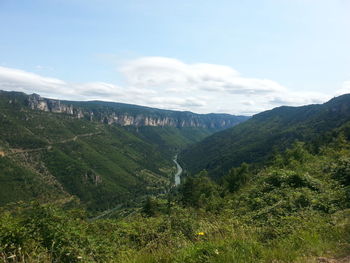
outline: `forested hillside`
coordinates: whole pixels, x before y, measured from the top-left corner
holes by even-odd
[[[186,178],[182,185],[168,194],[149,197],[141,207],[117,212],[108,219],[88,220],[85,210],[65,209],[57,205],[22,204],[3,208],[0,215],[0,257],[6,262],[10,262],[14,259],[27,262],[146,262],[217,263],[296,262],[327,262],[344,263],[349,262],[350,244],[350,121],[320,139],[315,143],[306,143],[296,142],[282,153],[273,155],[272,159],[262,168],[258,169],[246,164],[233,168],[218,182],[214,182],[203,172]]]
[[[0,263],[350,263],[350,0],[286,0],[212,1],[190,0],[169,1],[63,0],[0,0]]]
[[[337,127],[350,120],[350,94],[335,98],[324,104],[320,105],[312,105],[300,107],[281,107],[255,115],[247,121],[229,129],[216,133],[200,142],[189,147],[180,154],[180,159],[188,171],[193,174],[205,169],[213,176],[220,176],[226,173],[231,167],[238,166],[243,162],[252,163],[257,163],[268,159],[274,152],[283,150],[290,146],[295,140],[306,141],[317,139],[320,135]]]
[[[154,194],[163,192],[172,185],[172,175],[174,167],[172,159],[177,152],[188,144],[198,141],[214,132],[218,128],[162,126],[136,126],[130,125],[122,127],[116,123],[106,123],[103,117],[94,119],[87,118],[66,112],[67,106],[57,101],[47,101],[40,106],[50,105],[50,111],[44,108],[34,109],[30,108],[30,96],[16,92],[0,92],[0,99],[0,206],[14,201],[27,200],[40,200],[44,202],[52,200],[61,200],[65,202],[79,199],[82,205],[86,206],[91,210],[103,210],[127,201],[131,201],[146,194]],[[98,110],[102,107],[101,115],[108,110],[107,104],[99,103],[84,103],[97,114]],[[142,107],[138,106],[138,111],[142,111]],[[157,113],[156,109],[147,109]],[[79,108],[69,108],[73,110]]]
[[[293,108],[283,107],[258,114],[246,122],[228,130],[213,135],[184,151],[182,161],[189,168],[188,160],[206,161],[213,157],[213,165],[201,170],[202,162],[192,164],[194,168],[183,177],[180,186],[172,188],[173,156],[188,145],[210,134],[212,130],[195,127],[169,127],[131,126],[124,127],[73,116],[69,114],[31,109],[25,106],[25,97],[17,97],[10,102],[7,98],[0,101],[1,114],[0,199],[0,259],[5,262],[170,262],[186,263],[221,262],[255,263],[286,262],[328,262],[345,263],[349,261],[350,249],[350,144],[349,95],[344,95],[324,104]],[[102,213],[97,211],[114,208]]]

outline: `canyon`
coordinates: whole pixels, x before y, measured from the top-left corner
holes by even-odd
[[[115,103],[96,101],[85,102],[63,101],[45,98],[37,94],[32,94],[27,96],[27,104],[30,109],[56,113],[62,113],[70,115],[76,118],[83,118],[92,121],[98,121],[107,124],[116,124],[122,126],[135,126],[139,127],[144,126],[168,126],[180,128],[185,127],[208,128],[206,129],[220,130],[229,128],[248,119],[248,116],[238,116],[227,114],[199,114],[183,111],[176,111],[164,110],[122,103]]]

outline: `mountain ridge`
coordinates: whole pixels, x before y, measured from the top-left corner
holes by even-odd
[[[255,115],[245,122],[228,129],[218,132],[206,138],[200,142],[190,146],[182,152],[179,156],[181,162],[190,173],[196,173],[202,170],[206,170],[213,175],[220,176],[228,172],[231,167],[239,166],[242,162],[255,162],[268,158],[269,153],[286,149],[289,146],[296,140],[304,141],[306,142],[314,139],[326,132],[341,125],[350,119],[350,94],[346,94],[332,99],[326,103],[309,105],[297,107],[282,106]]]
[[[145,108],[141,106],[133,106],[114,103],[92,102],[70,102],[42,98],[38,95],[29,95],[19,92],[10,92],[0,91],[0,205],[23,200],[48,200],[72,197],[76,197],[91,210],[106,209],[121,203],[139,198],[147,194],[161,193],[171,186],[173,178],[172,173],[174,166],[172,159],[176,152],[188,145],[205,137],[222,128],[218,126],[211,127],[207,125],[198,126],[142,126],[145,122],[141,120],[138,125],[122,125],[114,121],[107,121],[119,112],[121,116],[139,116]],[[170,118],[167,111],[149,108],[144,115],[149,119]],[[124,107],[122,112],[118,111],[118,107]],[[206,123],[207,119],[202,119],[202,123]],[[178,112],[173,112],[175,118]],[[191,124],[190,118],[187,123]]]
[[[181,128],[182,127],[198,127],[219,130],[228,128],[248,119],[248,116],[214,113],[204,114],[199,114],[188,111],[179,111],[160,109],[144,106],[123,103],[111,102],[107,102],[96,100],[84,102],[85,101],[77,101],[61,100],[46,98],[34,93],[29,95],[22,93],[22,96],[27,96],[27,102],[28,107],[34,110],[38,110],[56,113],[64,113],[78,118],[82,118],[99,121],[108,124],[117,124],[123,126],[135,126],[139,127],[144,126],[169,126]],[[0,94],[6,94],[6,91],[2,91]]]

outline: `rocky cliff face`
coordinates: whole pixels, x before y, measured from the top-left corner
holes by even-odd
[[[69,115],[74,115],[74,109],[72,105],[67,105],[63,104],[58,100],[49,99],[43,98],[39,95],[37,94],[33,94],[29,96],[28,97],[28,106],[32,109],[40,110],[49,112],[62,113],[71,114]]]
[[[218,129],[222,128],[231,127],[240,122],[236,119],[224,118],[217,119],[213,118],[209,120],[207,119],[201,118],[201,115],[195,116],[173,118],[175,117],[152,117],[142,114],[134,116],[126,114],[112,113],[112,114],[104,117],[103,120],[104,123],[111,124],[115,123],[124,126],[162,126],[185,127],[194,127],[209,128]]]
[[[215,129],[222,129],[231,127],[241,122],[245,121],[248,118],[244,116],[237,116],[225,114],[197,114],[189,112],[184,112],[170,111],[117,103],[114,104],[101,102],[94,102],[93,104],[88,102],[80,103],[74,102],[74,105],[67,102],[62,102],[58,100],[44,98],[37,94],[28,95],[28,106],[34,110],[39,110],[56,113],[62,113],[71,115],[77,118],[85,118],[94,121],[99,121],[108,124],[115,124],[123,126],[162,126],[185,127],[197,127]]]

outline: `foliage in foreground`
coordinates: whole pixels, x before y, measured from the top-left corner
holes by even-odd
[[[312,150],[301,143],[297,143],[283,154],[276,155],[269,165],[255,172],[247,165],[232,169],[219,183],[212,182],[204,172],[187,178],[178,190],[164,199],[158,198],[148,198],[142,209],[136,209],[127,217],[119,219],[88,220],[83,210],[66,210],[50,205],[18,205],[16,209],[4,208],[0,215],[0,257],[5,262],[177,262],[311,262],[317,256],[342,256],[350,253],[350,193],[349,189],[350,163],[350,144],[345,136],[339,134],[336,138],[324,145]]]
[[[346,251],[349,240],[349,222],[350,210],[345,210],[328,217],[311,211],[305,211],[295,216],[280,218],[284,225],[278,229],[283,232],[271,236],[272,229],[268,226],[256,226],[244,223],[227,212],[217,215],[176,207],[172,214],[146,218],[139,215],[130,219],[118,220],[101,220],[93,222],[86,221],[81,213],[76,211],[65,212],[57,208],[38,206],[22,208],[14,214],[3,213],[1,217],[1,257],[4,262],[14,262],[18,261],[33,262],[271,262],[276,259],[280,262],[293,262],[301,259],[302,255],[306,257],[320,255],[331,252],[338,253]]]

